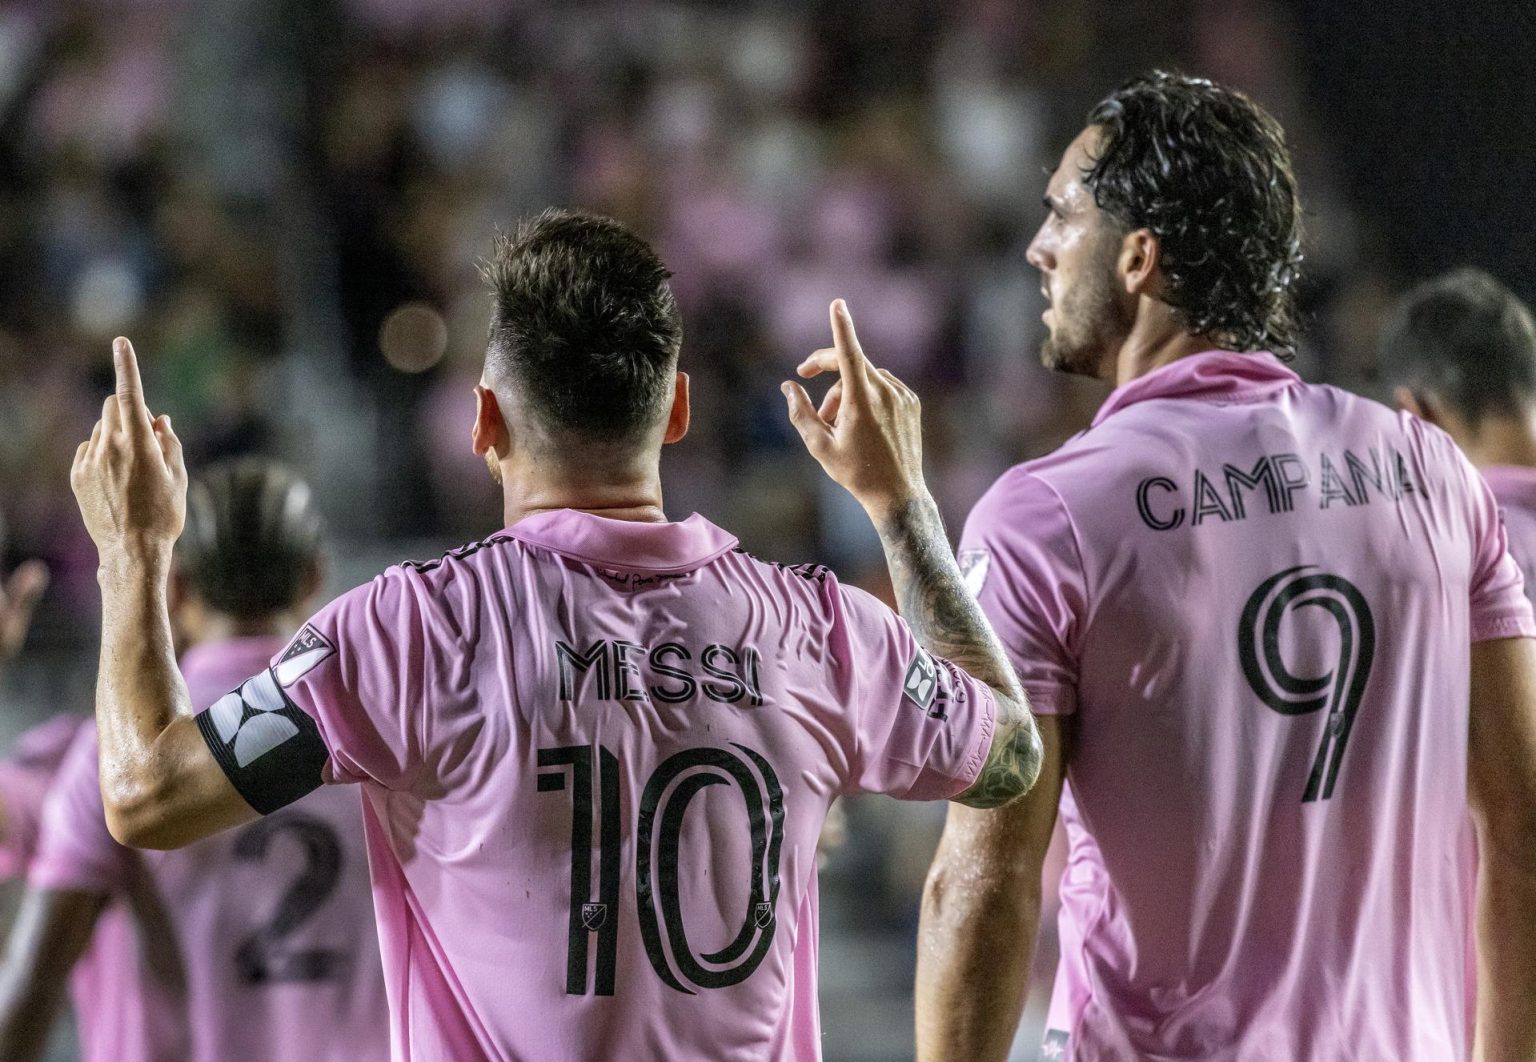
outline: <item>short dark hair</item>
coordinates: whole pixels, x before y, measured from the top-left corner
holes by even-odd
[[[627,441],[640,435],[668,409],[683,327],[664,264],[646,242],[613,219],[586,213],[548,210],[519,224],[514,234],[499,234],[482,272],[493,293],[494,307],[487,354],[489,379],[508,379],[517,386],[526,408],[554,438],[573,436],[593,441]]]
[[[1383,327],[1379,342],[1379,360],[1387,375],[1405,387],[1429,391],[1446,402],[1475,430],[1488,415],[1520,416],[1536,397],[1536,325],[1529,310],[1515,294],[1482,269],[1462,268],[1426,281],[1408,292],[1395,306]]]
[[[1084,178],[1100,208],[1131,229],[1148,228],[1159,240],[1161,270],[1166,280],[1164,300],[1175,308],[1190,333],[1209,337],[1238,351],[1269,350],[1283,356],[1295,351],[1298,327],[1294,296],[1302,262],[1300,202],[1283,131],[1271,116],[1240,92],[1181,74],[1155,71],[1125,84],[1092,109],[1087,120],[1102,133],[1097,152]]]
[[[308,485],[285,466],[263,458],[244,457],[213,464],[189,484],[185,530],[177,546],[177,568],[190,586],[213,610],[243,619],[272,615],[301,603],[323,548],[323,522]]]

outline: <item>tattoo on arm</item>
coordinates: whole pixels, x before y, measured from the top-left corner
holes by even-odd
[[[884,548],[900,612],[924,648],[935,655],[946,658],[992,688],[997,705],[997,727],[988,759],[975,783],[955,800],[982,809],[1004,805],[1030,788],[1038,775],[1042,758],[1041,744],[1025,695],[997,637],[975,599],[968,592],[946,536],[938,509],[931,497],[925,495],[897,507],[877,528]]]

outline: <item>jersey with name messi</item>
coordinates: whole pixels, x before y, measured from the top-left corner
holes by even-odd
[[[492,538],[429,563],[399,566],[330,604],[267,669],[199,717],[210,746],[251,806],[269,811],[319,783],[321,763],[333,782],[361,782],[396,1059],[429,1060],[669,1059],[810,1060],[820,1056],[816,982],[816,844],[829,803],[842,791],[877,791],[915,800],[952,797],[974,782],[990,749],[995,707],[988,688],[922,651],[899,616],[822,568],[785,569],[742,554],[731,536],[697,516],[679,523],[638,524],[568,510],[532,515]]]
[[[1363,1062],[1457,1060],[1468,1056],[1463,969],[1457,961],[1470,931],[1464,857],[1470,643],[1536,632],[1492,494],[1446,435],[1416,419],[1330,387],[1308,385],[1272,355],[1211,352],[1177,361],[1116,389],[1087,430],[1051,455],[1008,471],[974,509],[960,556],[1039,713],[1073,714],[1073,745],[1061,811],[1071,843],[1059,917],[1062,953],[1047,1038],[1048,1057],[1105,1060],[1155,1058],[1259,1062],[1348,1057]]]

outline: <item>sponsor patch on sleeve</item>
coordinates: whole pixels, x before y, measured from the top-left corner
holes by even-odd
[[[926,651],[919,649],[906,671],[903,687],[904,696],[925,712],[933,705],[938,689],[938,678],[937,669],[931,657]]]

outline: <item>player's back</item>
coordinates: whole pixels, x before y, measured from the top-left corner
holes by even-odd
[[[291,651],[314,653],[300,678],[275,671],[289,698],[320,722],[338,778],[366,781],[370,838],[398,1053],[416,1059],[800,1059],[817,1057],[815,847],[827,806],[837,793],[862,788],[927,799],[955,795],[973,780],[989,748],[993,707],[986,688],[923,654],[895,615],[820,569],[767,565],[735,549],[735,540],[698,517],[676,524],[638,524],[564,511],[530,517],[491,539],[432,563],[399,567],[322,611]]]
[[[1070,557],[1059,593],[1076,604],[1062,637],[1076,684],[1074,742],[1063,811],[1073,848],[1063,887],[1063,961],[1050,1023],[1081,1058],[1450,1059],[1465,1056],[1459,956],[1468,927],[1458,848],[1465,816],[1469,649],[1472,639],[1530,630],[1510,601],[1513,576],[1490,499],[1449,439],[1408,417],[1331,388],[1307,386],[1268,355],[1207,354],[1159,371],[1118,390],[1091,428],[1055,454],[1010,472],[978,510],[1006,520],[1009,496],[1052,493],[1069,530]],[[992,579],[1010,574],[994,557]]]

